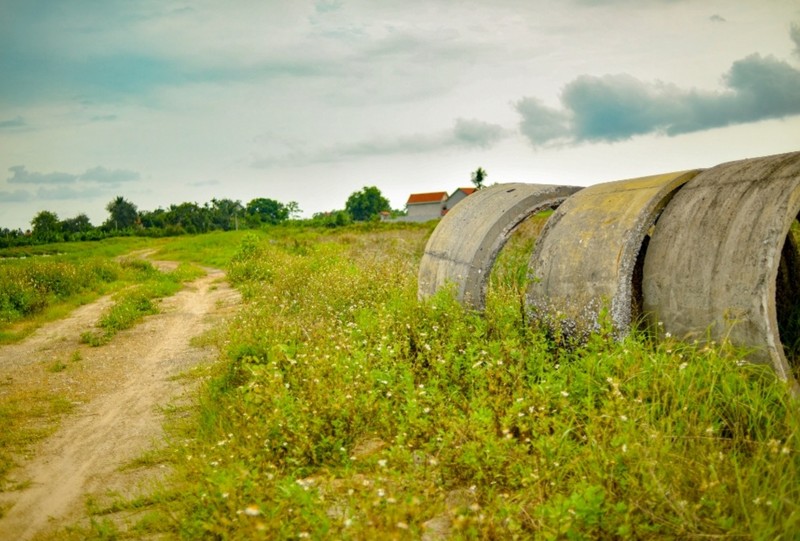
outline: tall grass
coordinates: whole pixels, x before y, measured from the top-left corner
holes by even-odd
[[[64,243],[0,250],[0,342],[8,342],[20,339],[35,326],[35,319],[49,319],[63,315],[63,309],[88,302],[100,295],[128,283],[134,282],[139,278],[135,268],[122,268],[116,257],[143,245],[141,239],[110,239],[101,242]],[[22,321],[25,325],[16,325]]]
[[[173,449],[180,495],[165,503],[164,516],[173,516],[172,535],[186,539],[398,539],[439,538],[556,539],[701,538],[792,539],[800,529],[800,414],[785,388],[767,368],[740,364],[735,351],[632,336],[620,343],[609,340],[610,332],[595,333],[584,347],[562,350],[519,311],[521,254],[502,255],[484,315],[463,309],[445,291],[424,303],[416,298],[416,271],[427,230],[379,229],[367,232],[287,234],[279,238],[244,237],[230,265],[230,278],[243,292],[246,301],[222,340],[223,358],[204,393],[196,428]]]
[[[0,264],[0,323],[7,323],[37,314],[55,302],[63,301],[84,291],[117,280],[120,275],[120,268],[108,259],[94,258],[88,261],[78,263],[54,259],[44,259],[7,262]]]

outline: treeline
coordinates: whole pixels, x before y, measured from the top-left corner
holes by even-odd
[[[136,205],[121,196],[115,198],[106,205],[109,216],[103,224],[95,227],[84,213],[71,218],[61,220],[56,213],[44,210],[35,215],[31,222],[31,230],[0,228],[0,248],[57,242],[98,240],[109,237],[134,235],[156,237],[173,236],[240,229],[257,229],[267,225],[277,225],[291,220],[314,226],[335,227],[346,225],[356,221],[377,220],[381,212],[389,212],[394,216],[402,213],[391,210],[388,201],[375,186],[365,188],[350,195],[344,209],[318,213],[308,220],[298,220],[301,211],[298,204],[293,201],[285,204],[269,198],[256,198],[244,205],[241,201],[228,199],[214,199],[202,205],[195,203],[183,203],[150,211],[138,209]]]
[[[56,213],[44,210],[35,215],[31,222],[31,230],[0,228],[0,247],[6,247],[67,241],[99,240],[108,237],[133,235],[157,237],[202,233],[218,230],[228,230],[250,228],[259,228],[266,224],[279,224],[299,215],[300,210],[296,202],[283,203],[267,198],[256,198],[246,204],[230,199],[215,199],[202,205],[195,203],[183,203],[153,210],[138,210],[137,206],[119,195],[105,206],[110,216],[102,225],[94,226],[85,214],[61,220]]]

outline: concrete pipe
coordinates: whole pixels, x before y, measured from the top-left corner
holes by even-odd
[[[553,330],[567,337],[580,340],[599,328],[601,313],[607,311],[617,337],[626,334],[641,308],[640,279],[642,260],[640,256],[648,234],[660,213],[676,191],[700,171],[693,170],[606,183],[585,188],[568,199],[553,214],[543,229],[532,255],[529,270],[533,277],[528,286],[527,302],[535,317]]]
[[[457,299],[466,305],[483,311],[490,272],[498,254],[512,233],[525,219],[542,210],[556,207],[580,187],[511,183],[494,185],[474,193],[459,203],[444,216],[431,235],[422,258],[418,278],[418,294],[420,298],[429,297],[448,285],[454,286]]]
[[[783,346],[792,349],[800,342],[800,267],[797,247],[789,232],[800,211],[800,152],[725,163],[702,172],[679,191],[661,217],[651,239],[644,263],[643,288],[644,309],[650,322],[662,332],[684,339],[727,341],[750,350],[749,361],[772,364],[779,377],[790,382],[797,392],[798,361],[788,359]]]

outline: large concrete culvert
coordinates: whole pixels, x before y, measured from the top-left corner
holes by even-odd
[[[680,339],[727,341],[750,350],[749,361],[772,364],[778,375],[798,391],[798,344],[800,338],[800,256],[790,230],[800,211],[800,152],[721,164],[700,173],[680,190],[663,213],[651,238],[644,263],[643,286],[644,309],[653,327]]]
[[[494,185],[474,193],[462,201],[446,214],[433,232],[427,244],[420,265],[418,280],[418,294],[420,298],[430,297],[444,287],[454,287],[457,299],[463,304],[479,310],[484,309],[489,276],[498,254],[516,228],[527,218],[540,211],[557,207],[570,195],[579,190],[579,187],[514,183]]]
[[[530,260],[529,270],[534,279],[528,283],[527,302],[535,317],[555,332],[572,339],[581,340],[599,327],[601,314],[607,311],[617,337],[626,334],[641,308],[640,282],[643,248],[650,230],[661,212],[675,192],[700,171],[693,170],[599,184],[584,189],[567,199],[553,214],[543,229]]]

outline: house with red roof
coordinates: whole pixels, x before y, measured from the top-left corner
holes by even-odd
[[[418,222],[422,222],[431,220],[441,218],[445,211],[448,198],[447,192],[438,192],[418,193],[410,195],[406,204],[407,214],[403,221]]]
[[[473,187],[462,187],[455,190],[447,199],[446,206],[446,210],[448,211],[454,207],[458,203],[468,196],[472,194],[477,190]]]

